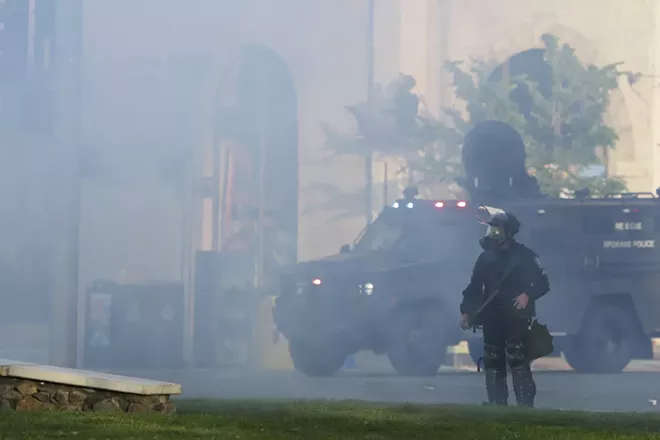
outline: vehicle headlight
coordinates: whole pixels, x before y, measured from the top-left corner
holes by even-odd
[[[311,284],[308,282],[301,282],[299,281],[296,285],[296,293],[299,295],[303,294],[309,290],[312,286],[319,286],[322,284],[322,280],[319,278],[314,278],[311,280]]]
[[[373,294],[374,289],[374,285],[370,282],[365,282],[367,283],[363,283],[360,287],[361,293],[363,293],[369,296]]]

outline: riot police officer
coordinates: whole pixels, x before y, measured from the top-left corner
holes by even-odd
[[[538,257],[532,250],[514,239],[521,225],[514,215],[490,207],[481,207],[482,220],[487,226],[486,235],[480,241],[483,251],[477,259],[469,284],[463,293],[463,300],[460,307],[462,315],[461,326],[465,329],[475,326],[481,326],[483,330],[484,353],[483,358],[488,404],[508,405],[508,393],[506,364],[510,367],[517,405],[533,407],[536,393],[536,387],[525,351],[526,337],[529,333],[531,319],[535,317],[535,302],[549,291],[549,282],[545,272],[541,267]]]

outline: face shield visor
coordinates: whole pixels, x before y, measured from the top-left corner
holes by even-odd
[[[481,223],[487,225],[502,225],[506,223],[508,219],[507,214],[501,209],[483,205],[478,207],[477,214],[477,220]]]
[[[506,234],[503,227],[499,226],[488,225],[485,236],[486,237],[497,242],[502,242],[506,240]]]

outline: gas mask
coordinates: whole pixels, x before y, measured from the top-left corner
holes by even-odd
[[[481,247],[485,250],[497,250],[501,248],[504,243],[508,240],[509,235],[504,226],[508,220],[507,213],[500,209],[481,205],[477,212],[477,218],[479,222],[486,226],[486,235],[479,240]]]
[[[485,236],[480,239],[479,242],[481,246],[484,250],[496,250],[500,248],[507,240],[507,235],[505,229],[501,226],[488,225]]]

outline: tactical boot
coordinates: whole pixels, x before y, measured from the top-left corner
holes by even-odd
[[[512,373],[513,386],[518,406],[530,407],[534,407],[534,401],[536,393],[536,387],[529,364],[525,366],[520,366],[512,369],[511,373]]]
[[[492,405],[499,405],[506,406],[508,401],[508,391],[506,379],[506,370],[502,371],[495,369],[486,369],[485,371],[487,395],[488,395],[488,403]]]

